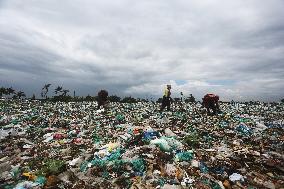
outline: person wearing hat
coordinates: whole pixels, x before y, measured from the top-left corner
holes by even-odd
[[[171,85],[167,85],[166,89],[164,91],[163,100],[162,98],[162,103],[160,111],[163,111],[166,106],[168,111],[170,110],[171,100]]]

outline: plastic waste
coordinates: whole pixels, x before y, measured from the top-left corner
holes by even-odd
[[[158,111],[160,104],[150,102],[130,103],[109,103],[109,107],[103,112],[97,112],[97,102],[60,102],[40,101],[7,101],[3,104],[0,99],[0,188],[81,188],[95,188],[99,185],[103,188],[160,188],[165,187],[182,188],[280,188],[284,185],[282,173],[283,152],[283,118],[284,104],[253,102],[231,104],[220,102],[221,113],[216,116],[208,116],[204,113],[200,103],[173,103],[171,111],[162,114]]]
[[[9,136],[9,131],[1,130],[0,131],[0,140],[2,140]]]
[[[199,168],[202,173],[208,173],[208,168],[204,162],[200,162],[199,164]]]
[[[36,178],[36,176],[32,173],[30,173],[26,172],[21,175],[25,177],[29,180],[30,180],[34,181]]]
[[[16,189],[25,189],[32,188],[39,185],[40,184],[29,181],[26,181],[19,183],[13,188]]]
[[[177,137],[177,135],[168,128],[166,128],[165,131],[164,131],[166,136],[169,137]]]
[[[42,186],[46,183],[46,178],[42,176],[38,176],[35,180],[35,182]]]
[[[251,135],[252,133],[251,129],[246,125],[243,123],[242,123],[236,127],[236,130],[242,134],[247,135]]]
[[[148,132],[144,132],[143,137],[145,140],[151,140],[158,137],[159,136],[160,136],[158,132],[154,131],[146,131]]]
[[[176,174],[177,169],[174,164],[166,164],[165,167],[166,174],[172,177],[174,177]]]
[[[175,161],[191,161],[193,158],[193,151],[188,151],[186,152],[180,152],[175,155]]]
[[[155,139],[150,141],[151,144],[155,144],[155,145],[159,146],[159,148],[163,151],[168,152],[172,151],[172,147],[171,147],[166,139],[162,138],[160,139]]]
[[[79,160],[82,158],[79,157],[77,158],[76,158],[69,162],[69,165],[72,166],[77,165],[75,164],[79,163]]]
[[[241,175],[237,173],[233,173],[233,174],[229,176],[229,180],[233,182],[238,181],[244,181],[244,177]]]

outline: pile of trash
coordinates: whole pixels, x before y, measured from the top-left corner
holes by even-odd
[[[216,116],[208,116],[200,103],[186,103],[182,102],[173,104],[171,111],[159,113],[159,104],[151,102],[127,103],[110,103],[106,109],[96,110],[97,102],[56,102],[24,101],[0,101],[0,188],[7,189],[46,188],[129,188],[133,189],[156,188],[166,189],[175,188],[221,189],[248,188],[267,188],[271,189],[284,187],[284,114],[284,104],[276,103],[221,103],[221,113]]]

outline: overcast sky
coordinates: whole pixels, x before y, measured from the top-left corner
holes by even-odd
[[[94,95],[102,88],[109,90],[111,94],[151,97],[162,97],[164,84],[172,84],[173,96],[177,96],[182,91],[186,96],[191,93],[198,98],[209,92],[219,94],[221,100],[278,100],[284,97],[284,0],[142,0],[12,0],[0,0],[0,85],[7,87],[12,86],[16,89],[25,91],[28,95],[34,94],[39,95],[44,83],[51,83],[52,92],[56,86],[61,85],[71,91],[75,90],[78,95]]]

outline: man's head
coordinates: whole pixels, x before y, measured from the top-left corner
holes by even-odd
[[[167,89],[171,89],[171,85],[167,85]]]

